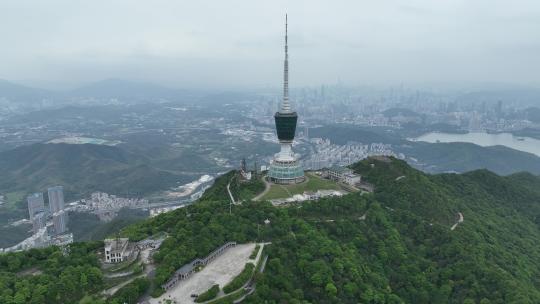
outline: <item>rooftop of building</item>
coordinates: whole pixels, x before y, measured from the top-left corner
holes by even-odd
[[[38,193],[35,193],[28,195],[28,198],[38,198],[43,197],[43,194],[40,192],[36,192]]]
[[[331,171],[332,171],[343,174],[344,173],[348,173],[352,172],[352,170],[346,167],[340,166],[333,166],[328,169]]]
[[[129,242],[129,239],[127,238],[117,238],[113,239],[105,239],[104,241],[105,245],[105,249],[111,251],[117,250],[121,250],[127,246]]]

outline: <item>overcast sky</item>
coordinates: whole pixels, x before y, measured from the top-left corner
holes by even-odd
[[[0,78],[14,81],[29,80],[47,83],[79,83],[109,78],[147,80],[179,87],[201,86],[234,87],[257,86],[279,86],[282,76],[284,13],[289,13],[291,86],[334,83],[339,79],[346,84],[366,84],[472,82],[506,82],[538,85],[540,76],[540,0],[415,0],[327,1],[189,0],[164,1],[106,0],[77,1],[71,0],[0,0]]]

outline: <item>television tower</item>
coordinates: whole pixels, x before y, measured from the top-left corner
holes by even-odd
[[[305,180],[304,172],[296,156],[292,150],[292,144],[294,139],[298,117],[297,113],[293,111],[289,99],[289,73],[288,50],[288,21],[286,14],[285,31],[285,49],[283,87],[283,99],[279,111],[274,114],[278,140],[280,144],[280,152],[274,155],[274,158],[270,166],[268,175],[271,181],[280,184],[292,184],[301,182]]]

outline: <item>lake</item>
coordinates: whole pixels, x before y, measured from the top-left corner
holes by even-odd
[[[482,146],[491,146],[502,145],[513,149],[531,153],[540,156],[540,140],[528,137],[523,137],[515,136],[509,133],[504,133],[492,134],[481,132],[474,132],[463,134],[442,133],[432,132],[411,140],[416,141],[421,141],[433,143],[439,142],[443,143],[456,142],[463,142],[476,144]]]

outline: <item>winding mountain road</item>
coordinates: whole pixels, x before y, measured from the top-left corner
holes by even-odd
[[[458,212],[459,218],[457,222],[450,228],[451,231],[455,230],[458,225],[464,221],[464,218],[462,213],[460,212]]]
[[[261,178],[261,179],[265,184],[265,188],[262,192],[252,199],[253,201],[257,201],[265,195],[270,189],[271,185],[266,179],[264,175]]]

